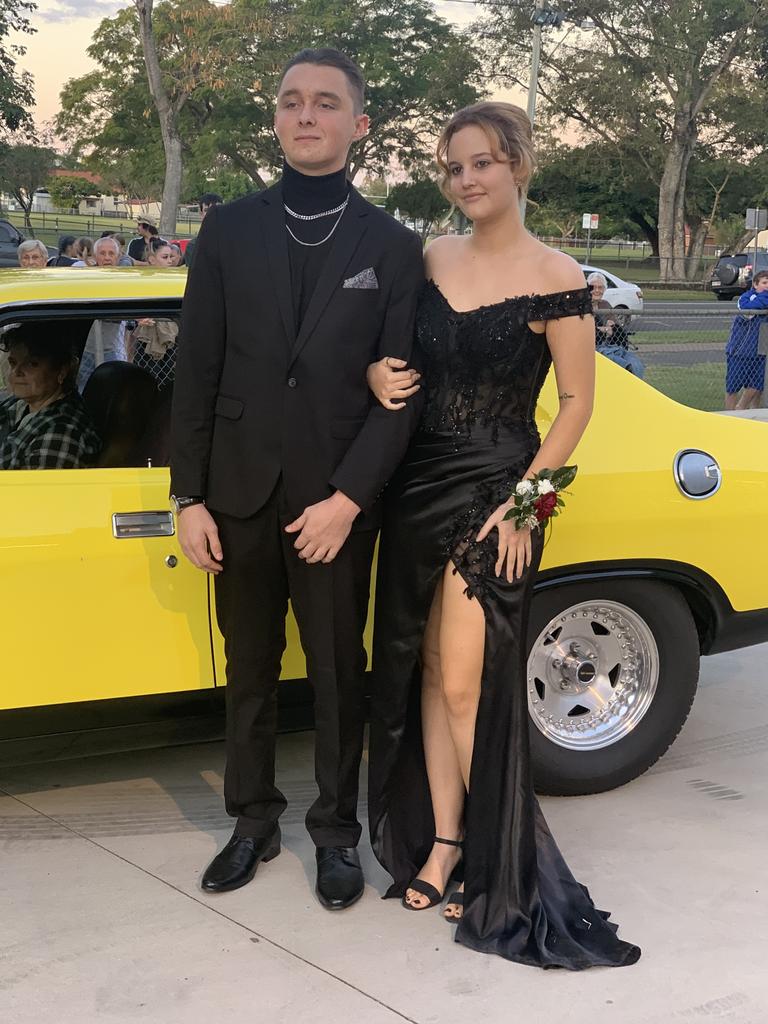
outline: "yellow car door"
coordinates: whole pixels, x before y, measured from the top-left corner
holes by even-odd
[[[168,504],[168,473],[166,469],[13,470],[0,473],[0,576],[5,594],[0,708],[4,709],[203,688],[214,684],[209,624],[207,578],[181,557]]]

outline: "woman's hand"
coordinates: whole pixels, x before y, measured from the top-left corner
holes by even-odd
[[[370,389],[382,405],[387,409],[394,410],[402,409],[406,403],[406,399],[417,392],[421,388],[416,382],[421,379],[421,374],[412,369],[407,368],[407,361],[393,357],[386,357],[368,366],[367,373],[367,379]]]
[[[500,506],[486,521],[477,535],[477,541],[480,542],[486,538],[493,528],[497,528],[499,537],[498,554],[495,570],[496,577],[500,577],[506,561],[506,578],[508,582],[521,577],[531,562],[531,529],[527,527],[517,530],[512,521],[504,521],[504,517],[513,506],[512,502],[506,502]]]

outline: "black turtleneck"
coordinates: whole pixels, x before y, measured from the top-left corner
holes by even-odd
[[[282,181],[283,200],[294,212],[307,215],[321,213],[335,208],[342,204],[347,196],[350,188],[345,168],[331,174],[316,176],[305,175],[284,162]],[[304,246],[294,240],[289,233],[288,244],[295,320],[297,332],[302,323],[331,246],[332,238],[320,246]],[[293,234],[304,242],[318,242],[327,237],[339,217],[339,213],[311,221],[303,221],[293,217],[286,212],[285,219]]]

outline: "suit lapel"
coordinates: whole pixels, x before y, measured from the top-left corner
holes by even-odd
[[[296,332],[291,285],[291,275],[281,186],[279,182],[261,194],[262,212],[261,223],[264,244],[277,299],[289,346],[293,346],[296,338]]]
[[[294,362],[315,329],[367,229],[368,204],[353,187],[350,194],[350,201],[331,243],[331,247],[291,353],[291,362]]]

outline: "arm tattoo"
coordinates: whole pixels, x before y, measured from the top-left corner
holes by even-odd
[[[564,400],[572,398],[575,398],[575,395],[564,392],[565,393],[562,393],[558,396],[560,400]]]

